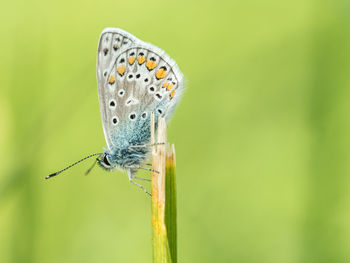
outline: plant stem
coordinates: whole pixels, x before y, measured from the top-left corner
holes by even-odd
[[[153,237],[152,241],[153,245],[153,259],[154,263],[176,263],[177,259],[176,232],[177,228],[176,223],[176,203],[175,172],[175,155],[174,146],[170,147],[166,142],[166,121],[161,117],[158,122],[157,135],[157,139],[156,139],[154,123],[154,117],[152,114],[151,119],[151,143],[166,143],[159,145],[153,146],[152,155],[152,168],[160,173],[154,172],[152,176],[152,219]]]

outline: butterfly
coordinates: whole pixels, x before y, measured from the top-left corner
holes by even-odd
[[[124,30],[116,28],[106,28],[101,33],[98,45],[97,58],[97,81],[102,125],[107,146],[103,152],[90,155],[60,171],[45,177],[49,178],[58,174],[78,163],[90,157],[98,155],[97,162],[102,169],[109,170],[119,169],[127,171],[129,181],[138,186],[148,193],[143,186],[134,181],[134,179],[143,179],[135,176],[138,169],[152,170],[144,166],[149,157],[151,132],[150,117],[153,112],[155,119],[155,127],[157,127],[157,121],[159,117],[165,118],[166,122],[170,120],[183,92],[183,75],[175,61],[168,56],[164,51],[152,44],[144,42]]]

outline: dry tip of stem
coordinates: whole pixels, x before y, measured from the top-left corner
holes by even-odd
[[[151,118],[151,144],[154,145],[152,151],[152,169],[160,173],[153,172],[152,177],[152,216],[153,238],[153,255],[154,263],[176,263],[176,204],[175,181],[175,157],[174,146],[170,147],[167,142],[167,130],[166,123],[164,118],[159,118],[156,132],[154,116],[152,113]]]

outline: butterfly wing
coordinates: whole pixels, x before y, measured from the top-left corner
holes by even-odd
[[[132,45],[124,47],[114,56],[113,62],[109,64],[106,76],[99,85],[99,89],[101,113],[107,144],[109,148],[118,144],[118,142],[124,140],[119,136],[130,136],[125,140],[132,144],[141,144],[148,140],[149,134],[149,116],[153,112],[156,118],[162,115],[168,122],[181,96],[183,89],[183,76],[175,62],[162,50],[150,44],[137,40]]]
[[[126,47],[131,46],[134,42],[141,41],[134,36],[127,32],[121,29],[115,28],[106,28],[101,33],[98,45],[97,62],[97,74],[98,90],[100,102],[100,109],[101,111],[103,128],[107,145],[109,148],[111,143],[107,135],[105,120],[104,116],[106,115],[105,110],[103,103],[101,103],[101,98],[104,97],[104,91],[103,86],[106,82],[107,76],[109,73],[110,65],[115,63],[115,58],[119,55],[121,50]]]

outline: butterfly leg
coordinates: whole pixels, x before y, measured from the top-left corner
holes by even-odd
[[[137,166],[128,166],[125,168],[132,169],[140,169],[153,172],[156,173],[160,174],[159,173],[159,171],[149,168]],[[134,177],[133,175],[132,177]]]
[[[150,182],[153,180],[149,179],[140,177],[132,176],[132,178],[140,180],[148,181]]]
[[[142,185],[137,183],[132,180],[135,177],[133,176],[134,172],[130,169],[128,169],[128,177],[130,182],[139,187],[147,194],[151,196],[152,196]]]
[[[159,171],[149,168],[137,166],[130,167],[133,169],[140,169],[148,171],[154,172],[159,174]]]
[[[85,175],[88,175],[94,167],[95,165],[99,160],[99,158],[96,158],[96,159],[93,164],[85,173]]]

